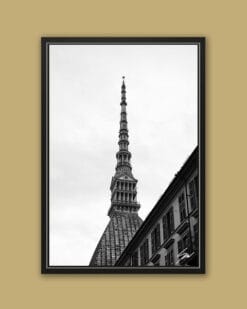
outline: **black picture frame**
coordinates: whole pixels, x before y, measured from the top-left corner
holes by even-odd
[[[107,274],[155,274],[204,274],[205,272],[205,41],[205,37],[42,37],[41,40],[41,150],[41,244],[41,274],[84,274],[88,273]],[[200,189],[199,200],[200,213],[199,244],[200,248],[199,255],[199,267],[139,267],[100,267],[78,266],[50,266],[49,263],[49,46],[53,44],[148,44],[194,44],[198,45],[198,136],[199,184]]]

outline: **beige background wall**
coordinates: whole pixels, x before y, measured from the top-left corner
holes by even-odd
[[[246,281],[246,240],[241,235],[245,235],[246,217],[246,140],[245,136],[247,107],[246,96],[246,10],[245,1],[190,1],[147,1],[143,0],[99,1],[50,1],[9,1],[1,1],[0,19],[1,43],[0,71],[1,75],[1,178],[1,278],[2,284],[0,301],[4,303],[3,308],[153,308],[157,306],[165,308],[243,308],[247,306],[244,288]],[[40,275],[40,36],[76,36],[123,35],[142,36],[193,36],[207,36],[207,42],[207,235],[207,275],[52,275],[48,276]]]

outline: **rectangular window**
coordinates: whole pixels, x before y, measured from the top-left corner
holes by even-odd
[[[196,223],[193,228],[194,230],[194,240],[196,249],[200,248],[199,247],[199,228],[198,223]]]
[[[179,205],[180,219],[180,223],[181,221],[182,223],[187,216],[186,211],[185,200],[185,196],[183,192],[179,197],[178,199],[179,201]]]
[[[198,176],[199,175],[195,176],[194,180],[195,186],[195,190],[197,199],[198,201],[199,193],[199,185]]]
[[[173,211],[173,207],[171,207],[171,208],[168,212],[163,218],[162,220],[163,222],[163,231],[164,241],[168,239],[174,230],[174,220]]]
[[[156,250],[157,251],[160,246],[160,224],[157,224],[154,230],[152,231],[151,236],[152,250],[152,254],[154,254]]]
[[[190,240],[188,236],[189,235],[185,235],[183,238],[184,249],[185,248],[187,248],[187,251],[189,251],[190,245]]]
[[[144,243],[144,264],[148,264],[147,263],[149,259],[149,252],[148,243],[148,239],[146,239]]]
[[[162,218],[163,228],[163,234],[164,242],[167,238],[168,240],[169,235],[167,225],[168,227],[167,221],[167,217],[166,215]]]
[[[178,253],[180,253],[183,249],[183,245],[182,240],[179,240],[177,244],[178,244]]]
[[[189,195],[191,211],[193,211],[196,207],[197,209],[198,203],[198,176],[196,176],[189,184]]]
[[[170,265],[174,265],[174,259],[173,254],[173,250],[171,250],[169,256],[169,261]]]
[[[142,246],[140,248],[140,255],[141,265],[142,267],[145,263],[145,257],[144,250],[145,252],[144,248],[144,244],[142,244]]]
[[[190,235],[186,234],[178,241],[178,253],[179,253],[185,249],[187,249],[186,252],[189,252],[190,244],[189,246],[190,242],[189,236]]]
[[[165,264],[166,266],[170,266],[174,265],[173,249],[170,249],[165,257]]]
[[[155,229],[155,236],[156,242],[155,240],[156,246],[156,251],[160,246],[160,224],[157,224],[156,228]]]
[[[149,259],[149,252],[148,243],[148,239],[146,239],[140,248],[141,264],[142,265],[148,264],[147,263]]]
[[[132,266],[138,266],[138,251],[134,252],[134,253],[132,257]]]
[[[152,255],[155,251],[155,231],[153,230],[151,234],[151,245]]]

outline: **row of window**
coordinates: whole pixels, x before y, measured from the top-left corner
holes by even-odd
[[[119,155],[117,159],[118,159],[117,162],[120,163],[126,163],[127,161],[127,164],[130,160],[130,155],[121,155],[123,154]]]
[[[191,253],[191,250],[193,250],[190,245],[190,237],[193,238],[191,237],[195,238],[192,240],[195,246],[195,248],[198,248],[199,232],[199,227],[197,222],[193,227],[193,231],[194,231],[193,235],[189,235],[189,233],[184,234],[178,242],[178,253],[186,249],[188,249],[185,251]]]
[[[188,186],[189,190],[188,194],[186,190],[180,194],[178,198],[180,218],[181,224],[187,217],[188,209],[189,208],[185,206],[188,205],[188,201],[190,201],[190,211],[192,211],[198,207],[198,175],[190,181]],[[168,240],[175,230],[174,221],[173,207],[171,207],[169,211],[164,215],[162,219],[162,223],[163,241]],[[155,227],[151,233],[151,256],[158,250],[161,245],[161,235],[160,222]],[[148,239],[146,239],[140,248],[141,265],[145,265],[148,261],[149,257],[149,250]],[[185,248],[189,248],[189,237],[186,233],[181,239],[178,243],[178,253],[185,249]],[[166,259],[166,265],[173,265],[174,261],[173,256],[173,249],[169,250]],[[198,223],[194,227],[194,242],[197,248],[198,244]],[[138,265],[138,257],[137,252],[133,256],[132,260],[133,266]]]
[[[181,238],[177,243],[177,252],[178,254],[184,250],[186,250],[186,252],[191,253],[190,236],[188,230]],[[149,246],[148,239],[146,239],[140,248],[140,265],[142,266],[147,264],[149,260]],[[172,245],[167,249],[167,253],[165,257],[165,264],[166,266],[170,266],[174,265],[174,254],[173,245]],[[198,248],[198,223],[196,223],[193,228],[194,232],[193,236],[196,248]],[[135,251],[135,252],[132,257],[132,266],[138,266],[138,251]],[[154,263],[154,266],[159,266],[159,260]],[[152,243],[152,254],[153,252],[154,247],[153,246],[155,242],[154,240]],[[154,232],[152,240],[156,239],[155,232]]]
[[[122,132],[119,137],[120,137],[120,140],[127,140],[128,139],[128,135],[127,132]]]
[[[114,200],[117,201],[126,201],[124,202],[128,201],[132,202],[135,201],[136,195],[136,193],[130,193],[116,192],[116,194],[114,196]]]
[[[135,183],[125,182],[121,182],[117,181],[116,186],[117,189],[122,190],[135,190],[136,186],[136,184]]]

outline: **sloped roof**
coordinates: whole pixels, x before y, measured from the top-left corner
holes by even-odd
[[[109,222],[96,248],[89,265],[92,266],[113,266],[136,232],[142,224],[142,220],[137,213],[125,212],[115,212],[111,217]]]

